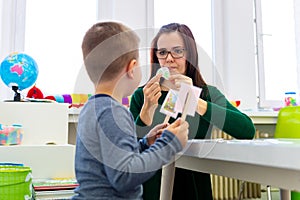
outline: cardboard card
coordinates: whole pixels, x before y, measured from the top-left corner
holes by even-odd
[[[192,116],[196,115],[195,114],[198,102],[198,99],[202,90],[202,89],[195,86],[192,86],[185,83],[181,83],[180,89],[178,93],[178,98],[174,110],[177,112],[183,113],[184,110],[186,110],[186,114]]]
[[[166,78],[164,79],[168,80],[170,76],[170,72],[168,68],[169,67],[163,67],[159,68],[156,74],[161,74],[163,78]]]
[[[175,111],[175,105],[177,101],[178,95],[178,93],[174,90],[169,90],[169,91],[161,107],[160,112],[172,117],[175,118],[177,117],[178,112]]]

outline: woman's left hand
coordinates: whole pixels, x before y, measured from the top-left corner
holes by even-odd
[[[175,85],[178,90],[180,89],[181,83],[184,83],[189,85],[193,85],[193,82],[191,78],[187,76],[180,74],[172,74],[169,79],[169,81],[170,81]]]

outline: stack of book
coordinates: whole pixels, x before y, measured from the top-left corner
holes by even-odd
[[[78,185],[76,179],[44,179],[42,180],[33,180],[33,185],[35,198],[38,199],[71,199],[71,198],[74,194],[74,190]]]

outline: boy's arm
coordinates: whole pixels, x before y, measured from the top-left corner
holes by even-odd
[[[140,148],[140,152],[141,152],[145,150],[150,146],[155,143],[156,139],[160,137],[164,129],[170,124],[167,123],[163,123],[165,124],[159,124],[157,125],[149,131],[149,133],[141,139],[139,140]]]
[[[142,152],[147,149],[149,148],[149,144],[148,143],[147,138],[145,135],[143,138],[139,140],[140,148],[140,152]]]
[[[121,191],[126,191],[138,186],[147,180],[159,169],[170,161],[176,153],[182,150],[181,144],[174,134],[166,130],[163,133],[161,137],[157,139],[155,144],[150,146],[148,149],[140,153],[139,143],[137,141],[135,133],[135,126],[133,121],[129,112],[125,112],[121,106],[118,110],[114,110],[114,113],[105,113],[105,117],[101,118],[99,126],[103,131],[103,135],[100,135],[99,139],[101,144],[103,163],[105,166],[105,170],[109,180],[116,190]]]

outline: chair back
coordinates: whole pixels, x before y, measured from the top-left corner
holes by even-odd
[[[274,135],[274,138],[300,138],[300,106],[288,106],[280,109],[278,116],[277,123]],[[291,191],[291,200],[300,200],[300,192]]]
[[[274,135],[274,138],[300,138],[300,106],[288,106],[280,109],[278,116],[277,123]]]

